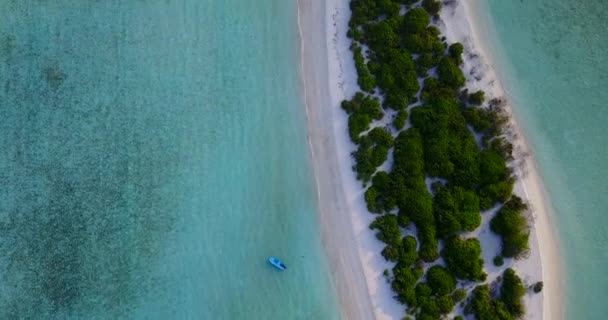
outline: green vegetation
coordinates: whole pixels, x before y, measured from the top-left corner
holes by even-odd
[[[528,240],[530,231],[527,219],[523,214],[527,207],[519,197],[513,196],[509,201],[505,203],[490,223],[491,230],[499,235],[502,240],[502,256],[509,257],[521,258],[528,254],[529,250]]]
[[[464,46],[460,43],[454,43],[448,49],[450,57],[459,64],[463,63],[462,62],[462,55],[464,51]]]
[[[493,258],[493,262],[495,266],[502,266],[504,263],[504,258],[502,256],[498,255]]]
[[[478,106],[482,104],[485,100],[485,95],[484,91],[480,90],[469,95],[468,100],[470,104]]]
[[[407,120],[408,114],[406,110],[402,110],[398,112],[393,122],[393,125],[395,129],[399,130],[403,129],[405,125]]]
[[[516,274],[514,270],[509,268],[503,274],[498,297],[492,297],[489,285],[478,286],[474,289],[472,299],[465,309],[465,312],[474,314],[476,320],[509,320],[522,318],[525,312],[522,298],[525,294],[526,290],[521,280]]]
[[[481,281],[485,280],[486,275],[483,271],[484,260],[480,258],[481,252],[480,243],[478,239],[474,238],[464,240],[458,237],[452,237],[446,241],[444,249],[442,251],[442,256],[446,262],[448,268],[456,278],[462,279],[466,279],[474,281],[481,280]]]
[[[454,277],[448,270],[441,266],[436,266],[429,268],[426,275],[426,280],[432,291],[432,294],[437,295],[447,295],[453,292],[455,288],[456,283]]]
[[[379,240],[387,244],[392,245],[399,246],[401,239],[401,232],[397,223],[397,216],[388,214],[379,217],[370,225],[370,229],[377,229],[380,231],[375,235]]]
[[[479,200],[477,196],[473,191],[469,191],[459,187],[444,187],[438,184],[435,188],[435,204],[434,208],[437,227],[437,233],[439,237],[446,238],[456,234],[461,231],[473,231],[481,224],[481,217],[479,213]]]
[[[500,292],[500,297],[504,304],[507,311],[515,318],[519,318],[523,316],[525,312],[525,310],[522,298],[526,294],[526,289],[522,281],[516,274],[514,270],[508,267],[503,274],[501,287]]]
[[[476,320],[510,320],[514,318],[505,310],[504,303],[501,301],[493,299],[490,294],[490,287],[487,285],[483,285],[476,287],[473,291],[472,298],[465,311],[467,313],[473,313]]]
[[[540,293],[542,291],[543,287],[544,286],[542,281],[539,281],[534,284],[532,288],[534,293]]]
[[[440,10],[441,10],[442,4],[440,1],[434,0],[423,0],[422,3],[422,7],[432,16],[437,16],[437,18]]]
[[[370,93],[374,93],[374,88],[376,84],[376,80],[371,74],[365,62],[365,58],[364,57],[361,48],[354,43],[351,49],[353,50],[354,56],[355,64],[358,76],[358,84],[361,88],[361,89]]]
[[[350,137],[353,142],[358,142],[361,133],[369,129],[369,126],[374,119],[378,120],[382,118],[383,116],[378,99],[365,95],[362,93],[358,93],[349,101],[343,101],[341,105],[344,110],[349,114],[349,119],[348,124]]]
[[[458,289],[453,292],[452,297],[455,302],[459,302],[465,299],[467,295],[467,291],[463,289]]]
[[[465,78],[463,73],[458,65],[459,61],[451,57],[445,57],[441,59],[437,69],[440,82],[441,82],[446,86],[453,89],[457,89],[463,86],[465,82]]]
[[[371,130],[368,134],[362,137],[359,137],[359,142],[358,149],[353,154],[356,161],[355,170],[357,173],[357,178],[365,182],[369,182],[376,169],[376,168],[386,161],[389,150],[393,144],[393,136],[383,128],[377,127]]]
[[[503,206],[491,222],[492,230],[500,235],[503,243],[501,256],[494,259],[495,264],[502,264],[502,257],[520,257],[527,251],[528,233],[527,222],[522,223],[521,208],[512,194],[514,179],[506,163],[512,158],[513,146],[503,135],[508,119],[500,100],[490,100],[484,108],[485,92],[479,91],[470,94],[464,87],[466,78],[460,67],[463,61],[464,47],[461,43],[447,44],[442,40],[439,29],[430,23],[438,16],[442,3],[437,0],[350,0],[352,14],[347,35],[351,38],[359,85],[362,91],[341,106],[348,113],[349,137],[357,146],[352,155],[355,160],[354,170],[366,188],[365,199],[368,210],[379,215],[370,226],[385,246],[381,253],[388,260],[396,262],[390,281],[397,300],[408,305],[408,315],[417,319],[440,319],[451,312],[455,304],[466,299],[467,290],[456,288],[457,281],[486,281],[479,240],[461,235],[479,228],[481,221],[480,212],[498,206]],[[479,319],[513,319],[524,307],[518,302],[519,286],[513,275],[504,274],[504,292],[499,298],[491,297],[489,286],[479,286],[474,291],[468,308]],[[391,128],[372,127],[372,123],[385,117],[383,108],[397,111]],[[387,159],[392,148],[393,165],[385,171],[376,171]],[[447,266],[432,265],[424,274],[425,264],[436,261],[441,254]],[[403,235],[402,229],[413,227],[417,237]],[[371,93],[383,95],[382,105]],[[429,188],[427,182],[430,177],[435,183]],[[404,4],[407,9],[403,15],[399,12]],[[411,126],[404,130],[409,115]],[[442,252],[438,250],[440,241],[444,242]],[[472,131],[481,137],[480,145]]]

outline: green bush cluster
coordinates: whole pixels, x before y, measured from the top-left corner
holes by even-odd
[[[481,217],[479,213],[479,197],[472,191],[463,189],[462,187],[446,187],[439,185],[435,187],[434,213],[437,226],[437,235],[442,238],[446,238],[462,231],[473,231],[481,224]]]
[[[374,119],[378,120],[382,118],[383,114],[378,99],[364,94],[364,93],[359,92],[350,100],[346,100],[342,101],[341,106],[349,115],[348,123],[350,139],[355,143],[359,142],[359,137],[361,133],[369,129],[369,126]]]
[[[395,117],[393,121],[393,127],[398,130],[400,130],[404,128],[407,120],[408,114],[406,110],[400,110]]]
[[[359,138],[358,149],[353,154],[356,162],[355,169],[357,173],[357,178],[365,182],[369,181],[379,165],[385,162],[388,156],[388,153],[393,144],[393,138],[391,134],[383,128],[379,127],[375,127],[366,135]]]
[[[484,108],[471,107],[463,109],[462,113],[468,123],[474,128],[476,132],[480,133],[486,145],[491,140],[499,135],[503,130],[508,120],[508,116],[502,109],[496,108]]]
[[[367,91],[365,92],[373,93],[376,85],[376,80],[371,74],[368,68],[363,55],[362,50],[360,47],[353,43],[351,49],[354,55],[355,64],[358,76],[358,84],[362,90]]]
[[[505,203],[490,223],[491,230],[499,235],[502,241],[502,248],[501,255],[505,257],[511,257],[520,258],[525,256],[529,251],[529,242],[528,244],[530,229],[527,218],[522,214],[527,210],[527,206],[518,196],[513,196],[509,201]]]
[[[500,292],[500,298],[503,302],[507,311],[515,318],[521,318],[525,312],[524,304],[522,299],[526,292],[526,289],[521,279],[517,275],[513,269],[507,268],[503,274]]]
[[[485,100],[485,95],[484,91],[480,90],[476,91],[476,92],[469,95],[468,100],[470,104],[478,106],[482,104]]]
[[[499,267],[503,265],[504,263],[504,258],[502,256],[498,255],[493,258],[493,263],[494,265]]]
[[[485,94],[481,91],[470,94],[464,89],[465,77],[460,67],[463,60],[464,46],[459,43],[448,45],[442,41],[439,29],[431,25],[431,16],[438,16],[442,2],[432,0],[350,0],[352,14],[348,32],[357,70],[359,87],[367,93],[377,92],[383,96],[382,107],[378,100],[361,92],[341,105],[349,115],[349,135],[358,147],[353,154],[358,179],[371,184],[364,194],[368,211],[380,214],[369,227],[377,231],[376,237],[385,244],[382,255],[396,264],[392,271],[391,286],[400,302],[408,304],[408,314],[417,319],[439,319],[450,313],[456,303],[465,299],[467,293],[464,289],[455,290],[457,280],[484,281],[486,277],[479,241],[473,238],[464,240],[459,234],[477,229],[481,222],[480,212],[511,200],[514,180],[505,162],[512,158],[513,146],[501,135],[508,120],[498,101],[490,101],[488,108],[475,107],[484,104]],[[512,248],[527,242],[527,238],[511,232],[510,224],[513,220],[508,204],[497,216],[495,232],[503,235],[503,253],[518,254]],[[496,303],[482,285],[475,290],[480,311],[484,306],[484,298],[492,303],[492,315],[517,313],[517,303],[506,304],[507,298]],[[392,122],[396,138],[386,128],[374,128],[367,133],[373,120],[384,117],[382,108],[390,108],[398,112]],[[447,267],[431,266],[424,275],[424,264],[439,259],[439,240],[444,244],[441,254]],[[385,162],[392,147],[393,151],[393,168],[377,172],[377,168]],[[411,224],[416,225],[416,237],[402,237],[401,228],[406,228]],[[428,190],[426,177],[437,178],[437,182]],[[481,146],[476,140],[471,128],[482,137]],[[410,115],[411,128],[403,130],[408,119]],[[430,69],[436,69],[436,76],[428,76]],[[408,106],[417,102],[421,103],[410,110]],[[403,4],[408,10],[400,15]]]
[[[426,281],[430,287],[434,295],[441,295],[439,296],[447,295],[453,292],[455,289],[456,282],[454,276],[446,269],[441,266],[437,265],[430,268],[427,272],[426,277]]]
[[[437,70],[440,82],[448,88],[457,89],[463,86],[466,80],[462,71],[459,66],[459,61],[450,56],[446,56],[441,59],[438,66]]]
[[[526,290],[521,279],[517,275],[513,269],[509,268],[503,274],[500,286],[499,295],[496,297],[492,297],[491,291],[488,285],[477,286],[473,291],[472,298],[465,309],[465,313],[472,313],[476,320],[506,320],[521,319],[525,313],[524,304],[522,299],[526,292]]]
[[[454,276],[459,279],[463,279],[475,281],[484,281],[487,275],[483,271],[484,262],[482,258],[480,258],[481,252],[481,248],[479,240],[475,238],[472,238],[464,240],[459,237],[452,237],[445,242],[445,246],[441,253],[449,269]]]
[[[412,126],[419,129],[424,139],[424,156],[426,173],[433,177],[440,177],[448,180],[451,185],[458,186],[477,194],[480,209],[485,210],[490,208],[497,203],[506,201],[511,195],[514,181],[506,165],[505,159],[497,152],[490,149],[480,150],[467,126],[465,119],[460,111],[459,105],[454,94],[450,98],[447,94],[443,97],[434,98],[427,104],[413,109],[411,113]]]
[[[442,7],[442,3],[440,1],[434,0],[423,0],[422,3],[422,7],[432,16],[438,16],[439,12],[440,11]]]

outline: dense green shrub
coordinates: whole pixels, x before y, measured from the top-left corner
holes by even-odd
[[[381,254],[386,260],[395,262],[399,260],[400,254],[400,250],[399,246],[393,245],[388,245],[384,247],[384,248],[381,252]]]
[[[367,189],[364,195],[364,197],[367,207],[368,211],[376,213],[380,213],[381,209],[377,202],[378,196],[378,191],[373,185]]]
[[[360,92],[358,92],[350,101],[346,100],[342,101],[341,106],[349,115],[349,119],[348,124],[350,137],[353,142],[358,142],[360,134],[368,129],[373,119],[380,120],[383,116],[378,99],[368,96],[367,96]]]
[[[506,160],[513,160],[513,147],[512,143],[507,140],[506,138],[502,137],[496,137],[489,142],[489,146],[487,146],[489,149],[499,154]]]
[[[444,85],[437,79],[432,77],[425,78],[423,89],[421,93],[421,100],[425,102],[430,103],[437,101],[443,101],[455,98],[457,91]]]
[[[513,196],[509,201],[505,203],[490,223],[491,230],[500,236],[502,241],[502,250],[501,254],[505,257],[511,257],[520,258],[526,255],[529,251],[529,225],[527,219],[522,213],[528,208],[519,197]]]
[[[476,287],[473,292],[470,302],[466,307],[465,312],[474,314],[476,320],[512,320],[513,318],[508,312],[501,301],[493,300],[490,294],[490,289],[488,285],[482,285]]]
[[[457,89],[461,87],[465,84],[465,79],[464,75],[462,71],[458,66],[457,61],[451,58],[443,57],[439,63],[437,70],[440,82],[453,89]]]
[[[423,0],[422,3],[422,7],[432,16],[438,16],[440,9],[441,11],[442,4],[440,1],[434,0]]]
[[[373,212],[381,213],[384,212],[388,212],[394,209],[397,206],[396,193],[402,190],[393,187],[394,183],[390,175],[383,171],[380,171],[375,174],[372,179],[372,187],[375,194],[371,194],[370,197],[366,196],[366,201],[369,207],[375,209],[369,211]],[[404,227],[407,226],[408,222],[403,220],[404,216],[399,215],[400,220],[399,224]],[[373,200],[373,203],[369,202]]]
[[[416,8],[414,9],[408,10],[403,18],[403,30],[405,34],[410,34],[421,33],[425,31],[427,27],[430,23],[430,17],[428,12],[421,8]]]
[[[440,296],[435,299],[436,303],[437,306],[441,314],[447,314],[451,312],[454,307],[455,303],[452,297],[448,295],[444,295],[446,296]]]
[[[524,307],[522,298],[525,294],[526,290],[521,280],[510,267],[502,274],[502,282],[500,286],[500,295],[497,299],[493,299],[490,293],[490,289],[488,285],[477,286],[474,290],[470,302],[465,309],[465,312],[473,313],[476,320],[505,320],[520,319],[524,314]]]
[[[383,117],[383,113],[380,107],[378,99],[364,94],[358,91],[350,101],[346,100],[342,102],[341,106],[347,113],[351,114],[356,113],[367,114],[370,118],[374,119],[379,120]]]
[[[473,231],[481,224],[481,217],[479,213],[479,200],[477,196],[474,192],[466,190],[460,187],[440,187],[435,191],[434,214],[437,225],[437,232],[440,237],[445,238],[456,234],[462,231]]]
[[[483,90],[479,90],[469,95],[468,100],[470,104],[478,106],[482,104],[485,100],[485,94]]]
[[[375,219],[370,225],[370,229],[377,229],[380,231],[375,235],[379,240],[387,244],[392,245],[399,246],[401,239],[401,232],[397,223],[397,218],[395,215],[387,214],[388,215],[383,215]]]
[[[439,60],[437,56],[432,53],[426,52],[420,54],[418,58],[416,60],[416,71],[418,76],[421,77],[426,78],[426,77],[428,70],[434,67],[438,64]]]
[[[355,64],[358,76],[358,84],[361,88],[361,89],[370,93],[374,93],[374,88],[376,84],[375,79],[371,74],[369,70],[365,61],[361,48],[356,45],[353,45],[352,49],[354,56]]]
[[[515,318],[521,318],[525,312],[524,304],[522,299],[526,292],[526,289],[521,279],[517,275],[513,269],[509,268],[503,273],[500,294],[500,299],[504,304],[507,311]]]
[[[402,303],[406,303],[410,305],[416,305],[416,294],[414,286],[418,281],[421,277],[423,273],[422,269],[412,268],[398,263],[393,270],[394,279],[391,285],[393,289],[397,294],[397,299]]]
[[[369,128],[369,126],[372,122],[372,118],[368,114],[362,113],[354,113],[349,116],[348,122],[349,132],[350,137],[353,142],[357,142],[361,133]]]
[[[384,163],[387,159],[389,150],[393,144],[393,137],[387,130],[381,127],[375,127],[365,136],[359,138],[359,142],[358,149],[353,154],[356,163],[355,166],[355,170],[357,173],[357,178],[365,182],[369,181],[376,170],[376,168]]]
[[[395,139],[394,160],[393,170],[391,174],[392,188],[396,195],[397,204],[399,208],[399,215],[408,217],[416,225],[418,233],[418,238],[421,243],[420,246],[419,254],[422,259],[428,262],[436,260],[438,256],[435,224],[432,205],[433,200],[427,189],[424,180],[424,168],[422,142],[422,138],[417,130],[411,128],[403,132]]]
[[[435,228],[430,224],[424,224],[423,226],[418,228],[417,235],[421,242],[419,253],[419,257],[426,262],[432,262],[439,258],[438,245],[435,232]]]
[[[462,64],[462,55],[464,51],[464,46],[460,43],[455,43],[451,45],[450,45],[449,49],[448,49],[450,57],[458,64]]]
[[[467,295],[467,291],[464,289],[458,289],[453,292],[452,297],[455,302],[459,302],[465,299]]]
[[[401,246],[401,250],[399,259],[399,263],[405,265],[410,266],[418,260],[417,243],[415,237],[411,236],[407,236],[402,239]]]
[[[414,53],[421,54],[427,53],[432,55],[434,57],[440,57],[445,50],[445,46],[441,41],[439,37],[440,33],[438,29],[432,25],[427,28],[423,32],[417,33],[405,33],[403,37],[403,47],[410,51]]]
[[[499,267],[503,265],[504,263],[504,258],[502,256],[498,255],[493,258],[493,263],[494,265]]]
[[[434,296],[440,296],[449,294],[454,291],[456,283],[454,278],[446,268],[437,265],[430,268],[427,272],[426,277],[426,281],[431,289]]]
[[[406,108],[409,102],[419,90],[419,86],[414,62],[411,57],[410,53],[404,50],[392,48],[384,48],[381,53],[377,53],[377,66],[372,69],[377,79],[377,85],[385,94],[384,106],[396,110],[402,110]]]
[[[364,28],[364,36],[369,46],[375,49],[380,48],[397,48],[399,45],[399,35],[395,31],[389,20],[384,20],[377,23],[366,24]]]
[[[536,282],[533,286],[533,292],[536,293],[540,293],[542,291],[543,287],[544,286],[542,281],[538,281],[540,282]]]
[[[394,122],[393,120],[393,125],[395,129],[399,130],[403,129],[406,123],[408,114],[406,110],[400,110],[395,117]]]
[[[446,241],[445,246],[441,253],[449,269],[455,277],[462,279],[466,279],[475,281],[484,279],[485,277],[483,270],[484,261],[480,258],[481,250],[479,240],[475,238],[464,240],[459,237],[452,237]]]

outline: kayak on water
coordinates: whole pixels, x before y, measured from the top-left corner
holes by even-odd
[[[286,270],[287,268],[285,264],[279,259],[271,256],[268,260],[272,265],[280,270]]]

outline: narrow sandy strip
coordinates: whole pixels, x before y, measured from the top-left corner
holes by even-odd
[[[318,194],[322,239],[330,265],[332,281],[338,295],[342,319],[373,319],[374,315],[364,272],[360,259],[350,214],[350,209],[342,183],[341,170],[334,133],[334,121],[331,108],[336,106],[330,97],[330,81],[328,73],[328,58],[326,39],[325,3],[321,0],[298,0],[298,23],[301,40],[301,72],[303,76],[303,89],[312,159]]]
[[[514,138],[516,164],[513,169],[518,179],[514,191],[530,204],[534,224],[530,238],[531,255],[527,259],[515,262],[514,266],[525,281],[530,283],[541,280],[545,283],[542,294],[529,294],[525,297],[527,310],[526,319],[560,320],[564,318],[563,299],[563,278],[561,274],[561,261],[559,255],[559,244],[555,235],[554,226],[551,222],[552,208],[537,167],[533,152],[517,122],[517,114],[512,112],[511,106],[507,105],[506,109],[511,116],[509,135]],[[486,97],[509,98],[509,93],[504,90],[499,77],[492,64],[492,57],[486,47],[489,33],[479,21],[480,9],[480,0],[470,0],[466,1],[454,1],[442,9],[440,29],[449,42],[461,42],[465,47],[465,61],[463,70],[467,78],[467,86],[474,91],[480,88],[486,92]],[[479,236],[482,243],[492,241],[484,239],[492,236]]]

